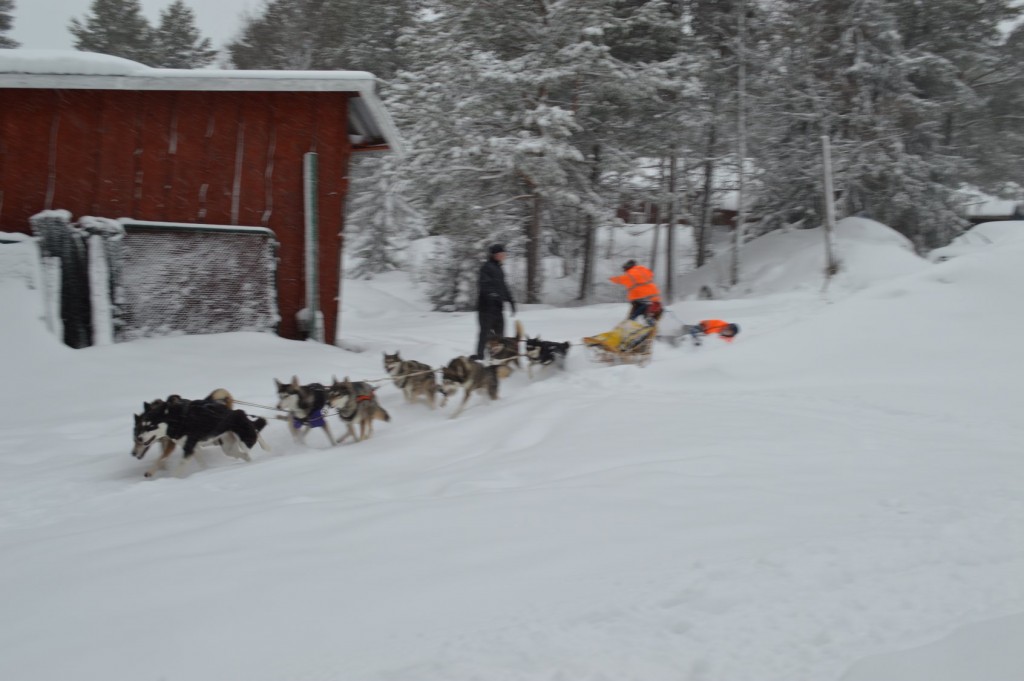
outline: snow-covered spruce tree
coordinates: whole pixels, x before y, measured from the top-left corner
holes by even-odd
[[[487,226],[480,223],[480,215],[457,204],[453,204],[436,212],[434,218],[437,222],[436,228],[440,235],[426,264],[419,273],[419,279],[426,284],[429,298],[435,310],[444,311],[472,310],[476,308],[478,272],[484,258],[488,242],[498,240],[500,236],[489,239],[479,236],[488,233]]]
[[[521,233],[527,264],[526,302],[539,301],[541,285],[540,260],[548,243],[553,243],[550,218],[569,207],[606,217],[613,209],[595,188],[602,158],[615,158],[628,126],[597,126],[631,90],[633,98],[644,93],[644,72],[613,56],[604,35],[625,22],[615,2],[537,2],[479,3],[468,0],[446,0],[435,3],[430,20],[421,23],[406,39],[410,50],[423,57],[407,60],[416,70],[399,75],[390,105],[400,119],[404,109],[415,113],[402,128],[410,140],[412,171],[421,174],[415,185],[432,189],[424,198],[428,208],[458,201],[481,216],[474,222],[490,233]],[[581,120],[595,128],[589,132]]]
[[[889,1],[906,52],[905,65],[909,80],[919,94],[923,115],[907,130],[907,150],[927,166],[927,177],[931,182],[922,181],[924,168],[916,177],[925,196],[932,199],[927,211],[910,210],[903,213],[904,230],[920,247],[933,247],[948,242],[965,223],[956,220],[955,190],[964,179],[980,178],[979,166],[988,160],[974,151],[978,145],[977,120],[988,118],[987,103],[992,95],[1020,65],[1005,63],[999,48],[1003,41],[1000,26],[1004,21],[1018,17],[1021,11],[1014,0],[988,0],[984,2],[958,2],[954,0],[936,0],[926,4]]]
[[[208,66],[216,57],[217,51],[211,48],[210,38],[203,38],[196,26],[194,12],[181,0],[175,0],[161,12],[159,24],[153,32],[153,49],[155,53],[151,65],[164,68],[194,69]]]
[[[828,134],[832,141],[836,190],[841,214],[864,214],[897,228],[923,249],[948,240],[963,224],[956,212],[953,191],[962,178],[974,175],[974,162],[958,139],[959,120],[972,118],[981,99],[978,89],[963,75],[984,66],[986,46],[979,39],[991,28],[994,15],[976,10],[983,4],[990,8],[1003,3],[909,3],[892,0],[786,0],[778,4],[776,57],[766,116],[761,116],[762,165],[769,185],[763,227],[799,222],[812,226],[820,222],[820,136]]]
[[[956,2],[937,0],[927,6],[897,4],[894,8],[907,52],[915,60],[910,79],[935,108],[939,141],[955,155],[969,160],[958,169],[962,180],[991,187],[1006,179],[1021,178],[1021,147],[1019,134],[1024,128],[1019,102],[1024,95],[1024,50],[1013,46],[1024,37],[1018,25],[1016,40],[1012,34],[1006,39],[1001,28],[1002,23],[1021,15],[1019,4],[1002,0],[983,2]]]
[[[227,45],[233,66],[242,69],[278,69],[367,70],[382,78],[389,78],[398,66],[395,49],[399,31],[411,22],[417,0],[395,0],[385,3],[367,3],[362,0],[269,0],[257,13],[246,20],[239,38]]]
[[[678,105],[685,69],[679,53],[680,14],[674,2],[618,1],[570,5],[564,23],[580,27],[574,42],[568,39],[555,58],[566,65],[566,75],[558,92],[573,113],[579,129],[568,139],[583,161],[572,164],[564,200],[553,205],[571,213],[569,219],[551,221],[549,244],[561,251],[579,252],[581,256],[579,300],[588,300],[594,282],[596,229],[618,223],[614,213],[620,204],[618,177],[634,166],[642,156],[654,155],[673,145],[669,139],[676,129],[666,124],[659,129],[656,122],[665,122]]]
[[[691,52],[692,69],[697,73],[683,114],[689,118],[690,124],[682,129],[688,131],[681,145],[687,152],[686,158],[677,162],[689,186],[685,203],[693,228],[695,267],[703,266],[712,255],[711,246],[713,214],[720,198],[720,177],[733,171],[736,163],[736,130],[734,110],[736,98],[738,12],[754,3],[742,3],[737,0],[689,0],[686,13],[685,48]]]
[[[370,278],[377,274],[401,268],[403,263],[401,258],[410,238],[424,235],[421,216],[407,201],[406,175],[401,172],[402,160],[393,155],[358,159],[352,172],[351,207],[346,217],[347,249],[358,257],[359,261],[352,274],[357,277]]]
[[[978,169],[977,184],[997,193],[1008,183],[1024,187],[1024,164],[1020,163],[1024,155],[1024,67],[1024,24],[1017,27],[1000,48],[1000,69],[985,78],[985,84],[978,89],[986,93],[985,114],[972,121],[965,121],[960,128],[962,134],[969,135],[975,144],[971,149]],[[1017,193],[1012,191],[1003,198],[1024,199]]]
[[[478,39],[465,31],[455,17],[437,14],[412,29],[400,43],[410,68],[398,73],[383,93],[410,153],[402,168],[410,192],[409,199],[423,214],[427,233],[447,239],[456,246],[440,250],[424,276],[435,304],[449,310],[460,305],[475,306],[475,297],[453,298],[453,272],[470,277],[475,287],[476,271],[488,240],[500,238],[512,247],[510,236],[521,232],[526,212],[522,204],[531,197],[519,185],[513,168],[497,163],[490,148],[497,134],[509,130],[502,107],[508,104],[508,96],[483,74],[490,62],[477,45]],[[453,262],[443,266],[438,262],[447,256]]]
[[[75,38],[74,46],[77,50],[118,56],[148,65],[154,65],[155,52],[153,44],[151,26],[142,13],[139,0],[93,0],[88,14],[81,20],[74,18],[70,21],[69,30]]]
[[[0,48],[10,49],[19,47],[19,43],[6,35],[10,31],[13,26],[13,22],[12,13],[15,7],[14,0],[0,0]]]

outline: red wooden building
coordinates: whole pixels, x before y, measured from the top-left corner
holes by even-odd
[[[317,152],[319,187],[314,201],[319,223],[317,252],[320,305],[324,315],[325,342],[335,342],[349,161],[353,153],[399,151],[399,139],[390,118],[375,94],[375,76],[366,72],[183,70],[152,69],[130,61],[104,55],[0,49],[0,231],[30,233],[29,218],[43,210],[64,209],[76,217],[84,215],[155,222],[260,227],[272,229],[279,243],[277,285],[281,336],[300,337],[295,314],[306,306],[304,175],[303,160],[306,152]]]

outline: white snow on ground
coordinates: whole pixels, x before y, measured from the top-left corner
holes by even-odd
[[[58,344],[40,322],[39,294],[18,278],[0,281],[5,321],[0,330],[5,379],[0,427],[0,679],[347,681],[1020,681],[1024,625],[1024,465],[1022,461],[1024,240],[1005,239],[933,264],[912,254],[899,237],[874,224],[845,223],[837,240],[844,270],[823,292],[820,232],[774,234],[750,243],[743,256],[751,293],[727,300],[685,300],[670,307],[673,319],[725,318],[744,328],[736,342],[658,347],[648,368],[600,366],[573,347],[566,371],[508,378],[497,403],[474,400],[460,417],[403,402],[397,388],[384,384],[378,395],[392,416],[369,441],[330,448],[319,431],[298,446],[278,421],[264,431],[274,451],[256,450],[249,464],[209,451],[180,477],[141,478],[149,463],[129,456],[131,421],[143,401],[176,393],[197,398],[222,385],[242,400],[273,405],[273,379],[381,378],[384,350],[438,366],[474,347],[475,315],[432,313],[421,292],[402,274],[345,282],[342,331],[350,351],[252,333],[154,339],[73,351]],[[527,333],[571,341],[611,327],[626,309],[620,302],[569,309],[522,305]]]

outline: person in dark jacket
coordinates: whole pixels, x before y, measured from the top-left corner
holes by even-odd
[[[480,329],[475,356],[483,360],[486,341],[493,335],[499,337],[504,337],[504,325],[503,306],[506,301],[510,304],[512,317],[516,312],[515,303],[507,286],[502,264],[506,257],[505,247],[501,244],[494,244],[488,248],[489,257],[480,268],[478,288],[478,317]]]

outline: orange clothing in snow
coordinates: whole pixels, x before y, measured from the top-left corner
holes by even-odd
[[[728,342],[732,342],[734,335],[720,335],[724,332],[729,333],[735,330],[735,325],[722,320],[712,319],[714,320],[703,320],[698,324],[704,334],[719,334],[720,338]]]
[[[627,287],[627,297],[630,302],[637,300],[660,301],[660,292],[658,287],[654,282],[654,274],[647,268],[639,265],[635,265],[621,275],[610,277],[609,281]]]

